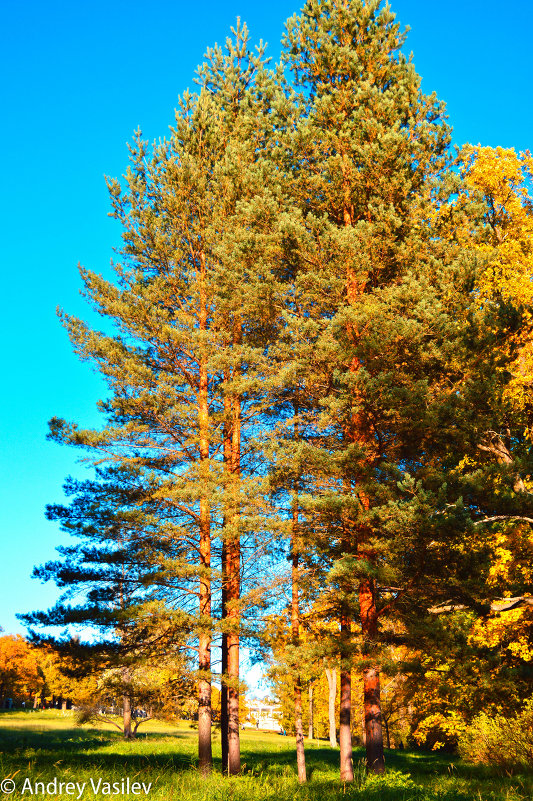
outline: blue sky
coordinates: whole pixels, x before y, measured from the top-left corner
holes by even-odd
[[[3,158],[0,218],[3,232],[0,252],[2,299],[3,380],[1,393],[0,500],[1,549],[0,554],[0,625],[9,633],[23,632],[14,612],[48,607],[57,598],[57,589],[30,579],[33,566],[54,557],[54,548],[63,540],[56,524],[44,520],[44,504],[61,500],[63,479],[70,473],[84,474],[75,453],[45,440],[48,419],[55,414],[88,425],[97,423],[95,405],[103,387],[89,365],[78,362],[55,315],[56,305],[95,322],[79,295],[78,261],[98,272],[106,271],[121,232],[108,216],[109,206],[103,175],[120,176],[127,166],[127,143],[138,125],[150,141],[167,133],[179,93],[192,85],[194,70],[209,45],[223,41],[239,14],[248,24],[253,36],[269,42],[271,55],[277,59],[284,20],[298,10],[297,0],[275,0],[268,5],[250,1],[188,3],[181,0],[59,2],[55,0],[2,0],[0,46],[2,124],[0,134]],[[490,0],[431,2],[424,0],[397,0],[391,4],[402,24],[411,26],[408,43],[425,88],[446,101],[456,144],[468,142],[526,149],[531,145],[533,106],[530,79],[530,35],[533,25],[533,4],[528,0],[517,0],[512,5]]]

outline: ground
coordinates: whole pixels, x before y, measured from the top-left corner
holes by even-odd
[[[242,733],[243,774],[230,780],[220,775],[220,734],[216,732],[214,743],[215,772],[208,780],[201,780],[196,773],[196,731],[187,723],[172,726],[152,721],[140,728],[137,741],[125,742],[116,731],[105,725],[100,728],[76,727],[74,713],[28,711],[23,713],[0,712],[0,780],[9,780],[1,789],[10,791],[14,782],[16,790],[0,794],[2,799],[43,798],[66,799],[147,798],[151,801],[276,801],[329,801],[349,799],[363,801],[525,801],[533,798],[533,774],[498,778],[485,768],[467,765],[454,758],[437,754],[405,751],[387,752],[387,773],[385,777],[365,777],[362,750],[354,753],[356,779],[353,785],[344,785],[338,781],[338,752],[323,741],[306,744],[309,784],[299,788],[295,775],[294,739],[277,735],[246,731]],[[98,792],[94,792],[91,782],[96,786],[101,779]]]

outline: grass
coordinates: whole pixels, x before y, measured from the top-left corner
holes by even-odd
[[[104,725],[100,728],[76,727],[73,713],[49,712],[5,712],[0,714],[0,779],[13,779],[17,789],[0,797],[15,799],[44,798],[71,799],[148,798],[153,801],[327,801],[355,799],[363,801],[527,801],[533,797],[533,774],[497,778],[486,769],[468,765],[448,756],[407,751],[387,752],[387,774],[383,777],[365,777],[362,749],[354,751],[355,783],[344,786],[338,779],[338,752],[323,742],[306,744],[309,783],[301,788],[296,780],[294,745],[292,738],[252,731],[242,733],[241,747],[243,767],[242,776],[229,779],[220,776],[220,736],[215,733],[214,744],[215,773],[205,781],[196,774],[196,732],[187,724],[172,726],[150,721],[134,742],[124,742],[119,733]],[[138,795],[121,791],[122,779],[151,785],[147,796],[140,787]],[[99,793],[92,792],[91,778],[95,783],[102,779]],[[75,783],[86,785],[80,793]],[[58,792],[60,781],[65,786]]]

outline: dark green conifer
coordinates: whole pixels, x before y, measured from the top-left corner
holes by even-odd
[[[161,543],[160,519],[146,510],[146,494],[136,471],[109,468],[98,470],[97,479],[84,481],[67,480],[64,493],[73,499],[69,506],[55,504],[47,507],[47,519],[60,522],[62,530],[77,538],[77,543],[58,547],[60,558],[35,568],[33,576],[44,581],[54,581],[62,591],[61,599],[48,611],[18,615],[27,626],[68,628],[70,639],[63,634],[54,641],[55,648],[66,654],[72,671],[79,675],[97,675],[101,682],[105,676],[112,676],[114,690],[121,695],[123,708],[123,733],[126,738],[133,737],[137,727],[132,728],[132,709],[142,700],[134,676],[140,673],[160,647],[161,639],[176,643],[183,669],[187,660],[186,651],[190,625],[183,618],[179,632],[174,619],[172,634],[158,613],[162,608],[155,580],[161,566],[154,561],[154,541]],[[35,638],[50,642],[50,636],[33,634]]]

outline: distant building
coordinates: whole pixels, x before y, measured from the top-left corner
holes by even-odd
[[[266,701],[255,699],[250,699],[246,704],[248,711],[243,727],[248,728],[253,728],[263,730],[278,732],[284,731],[281,725],[282,710],[281,705],[270,703]]]

